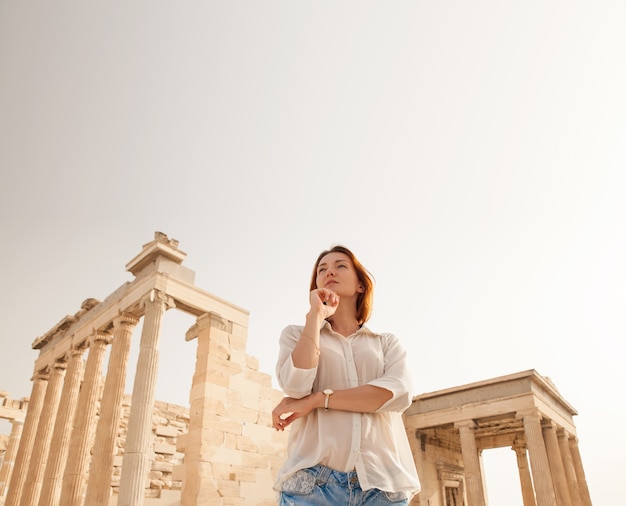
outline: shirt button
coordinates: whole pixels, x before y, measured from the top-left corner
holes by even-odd
[[[358,450],[358,448],[357,447],[353,447],[352,452],[357,452]]]

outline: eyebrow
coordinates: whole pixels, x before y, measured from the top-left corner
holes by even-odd
[[[334,264],[337,264],[343,262],[348,263],[348,260],[344,259],[341,259],[334,261]],[[327,262],[325,262],[318,264],[318,268],[322,266],[326,266],[327,264]]]

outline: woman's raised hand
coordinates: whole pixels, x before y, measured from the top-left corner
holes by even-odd
[[[311,309],[319,314],[320,312],[324,319],[328,318],[334,314],[338,306],[340,298],[334,291],[326,288],[319,288],[310,292],[310,299]]]

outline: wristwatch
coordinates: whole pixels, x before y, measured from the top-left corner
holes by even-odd
[[[326,389],[322,391],[325,397],[324,406],[325,411],[328,411],[328,407],[329,401],[330,396],[334,394],[334,391],[331,389]]]

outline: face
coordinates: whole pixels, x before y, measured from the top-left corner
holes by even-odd
[[[317,288],[326,288],[336,292],[339,296],[348,297],[353,296],[364,291],[363,287],[359,280],[351,260],[346,254],[339,252],[331,252],[323,257],[319,263],[316,272],[316,282]]]

